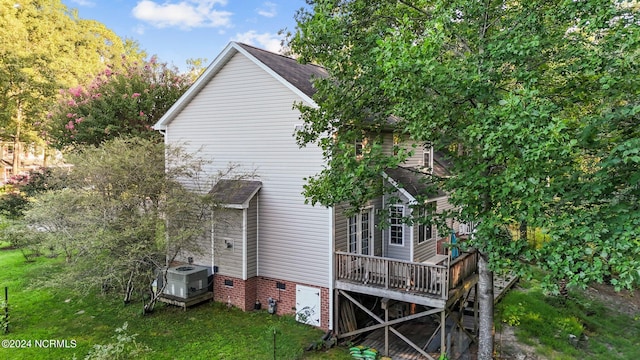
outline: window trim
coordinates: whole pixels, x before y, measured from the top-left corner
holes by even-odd
[[[423,148],[422,161],[422,166],[427,169],[430,173],[433,169],[433,148],[430,146],[426,146]],[[424,161],[426,156],[428,156],[428,161]]]
[[[405,214],[405,208],[403,204],[395,204],[389,206],[389,231],[388,242],[390,246],[404,246],[404,226],[405,224],[401,221]],[[396,229],[396,235],[399,231],[400,237],[400,242],[398,243],[393,242],[394,236],[394,226]],[[393,223],[394,219],[400,219],[398,223]],[[399,213],[400,217],[398,218],[397,215],[398,214],[397,209],[400,209]],[[391,209],[396,209],[395,213]]]
[[[420,244],[430,241],[434,240],[436,237],[436,232],[434,228],[434,224],[428,224],[418,223],[418,239],[417,243]],[[437,211],[437,201],[430,201],[421,206],[416,209],[418,213],[418,218],[420,218],[427,212],[433,212],[433,213]],[[426,230],[427,226],[430,228],[430,237],[428,238],[425,237],[427,232]]]

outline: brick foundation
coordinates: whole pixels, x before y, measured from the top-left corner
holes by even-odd
[[[296,313],[296,283],[294,282],[263,277],[254,277],[244,281],[240,279],[218,274],[214,275],[214,300],[223,303],[231,302],[232,305],[246,311],[250,311],[254,309],[256,300],[260,302],[263,310],[267,310],[269,297],[276,300],[276,314],[280,315]],[[320,289],[321,305],[321,328],[325,330],[329,329],[329,290],[326,288],[320,288],[316,286],[304,284],[298,284]],[[284,284],[284,289],[277,289],[277,283]],[[233,286],[225,285],[225,281],[233,281]]]

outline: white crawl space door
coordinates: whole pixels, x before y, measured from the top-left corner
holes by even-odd
[[[321,290],[317,288],[309,287],[300,285],[296,285],[296,321],[316,326],[320,326],[321,322],[321,298],[320,294]]]

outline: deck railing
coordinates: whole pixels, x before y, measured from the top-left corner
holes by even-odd
[[[461,253],[461,255],[451,262],[449,266],[449,289],[453,289],[457,287],[463,283],[463,281],[477,271],[477,251],[467,252]]]
[[[448,295],[448,275],[447,266],[410,262],[387,258],[340,252],[336,252],[336,279],[354,282],[390,289],[425,293],[431,296],[446,299]]]
[[[457,287],[477,270],[477,252],[463,253],[447,266],[446,262],[442,265],[411,262],[388,258],[341,252],[336,252],[336,279],[389,289],[422,293],[438,298],[447,299],[448,291]]]

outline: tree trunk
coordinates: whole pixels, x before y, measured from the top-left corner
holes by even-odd
[[[144,314],[148,314],[153,312],[155,305],[160,297],[163,293],[167,283],[167,272],[168,268],[165,268],[162,272],[162,285],[156,287],[155,293],[152,286],[149,287],[150,297],[149,301],[145,304],[143,310]]]
[[[132,271],[126,285],[125,291],[125,295],[123,300],[125,304],[129,304],[131,300],[131,298],[134,288],[133,279],[134,275],[134,271]]]
[[[494,315],[493,273],[488,266],[487,254],[479,251],[478,262],[478,269],[479,273],[478,288],[479,322],[478,360],[489,360],[493,359],[494,333],[493,321]]]
[[[18,102],[16,118],[16,130],[14,138],[13,147],[12,171],[12,175],[15,175],[19,173],[21,145],[20,140],[21,133],[22,115],[22,105],[19,100]]]

